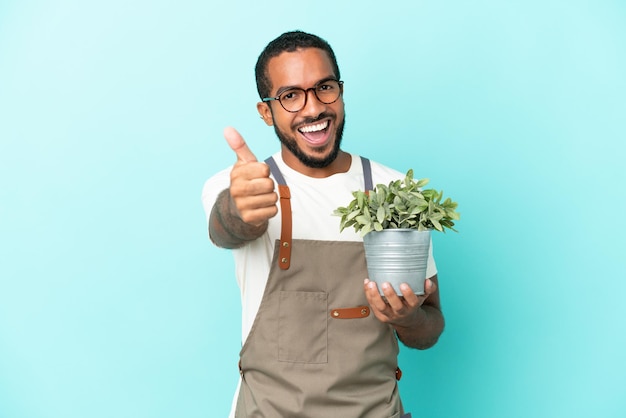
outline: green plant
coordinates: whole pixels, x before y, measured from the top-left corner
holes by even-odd
[[[354,199],[345,207],[340,207],[334,211],[334,215],[341,216],[340,231],[351,226],[362,236],[372,231],[380,231],[384,229],[403,228],[422,230],[436,230],[444,232],[446,228],[454,231],[454,221],[460,219],[460,215],[456,212],[457,204],[447,197],[442,203],[443,193],[432,189],[422,190],[421,188],[428,183],[429,179],[413,180],[413,169],[409,169],[403,180],[391,181],[388,186],[381,184],[376,185],[373,190],[368,192],[360,191],[353,192]]]

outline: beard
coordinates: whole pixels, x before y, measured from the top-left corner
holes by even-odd
[[[320,147],[314,149],[321,152],[331,146],[332,146],[332,150],[327,156],[319,158],[305,154],[301,148],[298,145],[295,139],[284,132],[274,123],[274,129],[277,136],[282,144],[304,165],[311,168],[324,168],[330,165],[336,158],[339,152],[342,138],[345,121],[345,115],[344,118],[337,126],[335,134],[335,139],[333,145],[330,144]],[[313,120],[308,120],[304,122],[310,124],[329,116],[329,114],[323,114]]]

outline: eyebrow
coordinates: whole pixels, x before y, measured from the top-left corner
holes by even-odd
[[[306,90],[302,87],[298,86],[284,86],[280,88],[279,88],[275,96],[279,96],[284,92],[293,89],[297,89]],[[335,76],[329,76],[327,77],[322,79],[316,82],[312,87],[315,87],[322,83],[332,80],[338,81],[337,80]]]

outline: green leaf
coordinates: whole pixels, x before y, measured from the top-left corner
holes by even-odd
[[[376,218],[379,223],[382,223],[385,218],[385,210],[383,206],[379,206],[377,211]]]
[[[357,199],[357,204],[360,208],[364,207],[365,194],[363,193],[358,193],[356,197]]]
[[[359,215],[360,211],[356,210],[351,212],[346,216],[346,220],[350,220],[354,218]]]

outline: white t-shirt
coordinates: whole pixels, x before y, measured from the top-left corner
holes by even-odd
[[[336,174],[326,178],[311,178],[290,168],[284,163],[279,151],[273,156],[290,190],[292,213],[292,239],[299,239],[342,241],[362,241],[361,236],[351,227],[340,232],[340,217],[333,215],[333,211],[341,206],[347,206],[353,198],[352,191],[364,189],[363,170],[360,157],[352,154],[352,162],[348,172]],[[236,278],[240,288],[242,304],[242,344],[246,340],[259,308],[271,266],[275,242],[280,237],[281,227],[280,204],[279,213],[269,221],[268,229],[264,235],[241,248],[232,251],[235,261]],[[229,187],[231,166],[207,180],[203,188],[202,201],[208,221],[212,207],[219,193]],[[372,161],[371,165],[373,185],[382,184],[388,185],[392,181],[404,178],[405,174]],[[433,277],[437,272],[431,246],[426,277]]]

